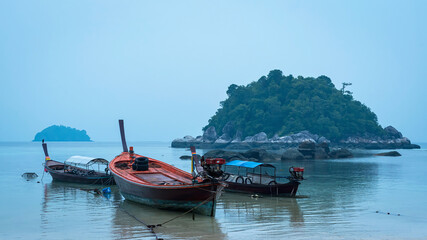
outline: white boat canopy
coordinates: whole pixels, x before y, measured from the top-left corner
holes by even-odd
[[[95,164],[99,164],[108,165],[109,162],[106,160],[102,158],[97,158],[81,156],[72,156],[64,162],[64,164],[77,166],[88,167],[91,165]]]

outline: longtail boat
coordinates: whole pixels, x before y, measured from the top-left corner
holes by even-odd
[[[108,161],[102,158],[98,158],[79,156],[73,156],[62,162],[51,160],[48,154],[47,145],[43,139],[42,145],[45,154],[45,158],[44,167],[46,172],[49,172],[53,180],[58,181],[77,183],[88,184],[111,185],[115,184],[113,176],[109,172],[108,165]]]
[[[301,180],[303,180],[303,176],[304,168],[300,167],[289,167],[290,176],[285,177],[276,175],[276,167],[270,164],[249,161],[235,160],[224,165],[225,168],[221,180],[228,184],[226,191],[235,192],[260,194],[274,196],[282,196],[295,197]],[[237,171],[227,171],[231,167],[237,168]]]
[[[111,171],[122,195],[125,199],[158,208],[163,209],[183,211],[191,211],[202,215],[215,216],[216,204],[224,186],[214,178],[207,178],[194,175],[184,171],[164,162],[145,156],[135,154],[131,146],[129,151],[126,143],[123,120],[119,120],[120,131],[122,140],[123,152],[112,160],[108,166]]]
[[[214,170],[220,181],[226,184],[225,191],[232,192],[246,193],[267,195],[274,196],[282,196],[295,197],[301,180],[304,180],[303,175],[304,171],[304,167],[290,167],[289,170],[290,176],[285,177],[276,175],[276,167],[272,164],[249,161],[235,160],[225,164],[225,159],[219,158],[209,158],[199,157],[196,155],[195,148],[191,146],[192,156],[195,160],[195,165],[198,171],[202,171],[209,165],[207,164],[218,163],[224,164],[224,169],[218,168],[210,171],[213,172]]]

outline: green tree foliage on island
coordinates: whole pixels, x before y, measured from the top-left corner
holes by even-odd
[[[350,91],[344,91],[344,87],[350,85],[346,83],[340,91],[334,85],[328,77],[322,76],[315,78],[309,77],[305,78],[300,76],[295,79],[292,75],[284,76],[280,70],[273,70],[266,76],[261,77],[258,81],[250,83],[246,86],[230,85],[227,91],[228,98],[220,103],[221,106],[203,129],[213,126],[220,132],[227,122],[232,121],[236,129],[241,130],[243,137],[253,135],[263,131],[271,138],[275,133],[281,136],[306,130],[326,137],[332,140],[337,140],[352,136],[362,136],[371,135],[382,136],[384,131],[378,123],[376,114],[371,111],[368,107],[353,98]]]
[[[63,126],[53,125],[51,126],[46,128],[40,132],[36,134],[34,140],[32,141],[40,141],[43,139],[47,141],[91,141],[85,130],[79,130],[74,128]]]

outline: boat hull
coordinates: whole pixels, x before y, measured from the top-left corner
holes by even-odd
[[[247,193],[267,195],[274,196],[286,196],[293,197],[296,195],[300,182],[295,181],[291,181],[288,183],[271,185],[257,184],[248,184],[232,182],[224,182],[228,185],[225,189],[225,191],[232,192]]]
[[[51,175],[53,180],[56,181],[75,183],[86,184],[109,185],[115,185],[114,179],[112,175],[103,174],[99,174],[92,176],[84,176],[72,174],[64,172],[63,167],[64,169],[64,164],[62,163],[50,160],[45,163],[45,168]],[[88,171],[83,169],[79,169],[82,171]]]
[[[180,211],[186,211],[194,209],[194,213],[210,216],[215,216],[217,192],[219,183],[198,184],[187,186],[149,186],[133,182],[116,175],[114,175],[115,181],[119,188],[121,193],[125,199],[157,208]]]

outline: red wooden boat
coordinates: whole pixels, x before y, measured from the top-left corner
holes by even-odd
[[[108,173],[108,161],[104,159],[100,158],[94,158],[78,156],[73,156],[63,162],[56,161],[50,159],[47,149],[47,145],[43,139],[42,145],[45,155],[45,164],[44,162],[45,171],[49,172],[53,180],[58,181],[77,183],[88,184],[111,185],[115,184],[114,180],[112,175]],[[95,164],[98,168],[94,168]],[[99,168],[100,165],[104,167]]]
[[[192,211],[196,213],[211,216],[215,216],[216,202],[224,186],[213,178],[209,179],[208,178],[194,177],[190,174],[164,162],[151,158],[135,154],[132,147],[128,152],[124,133],[123,120],[119,120],[120,129],[123,148],[123,152],[110,162],[109,167],[119,188],[121,194],[128,200],[140,203],[158,208],[183,211]]]

